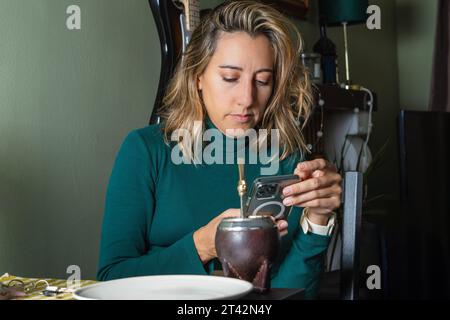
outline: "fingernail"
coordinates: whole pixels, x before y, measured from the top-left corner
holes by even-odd
[[[287,187],[283,189],[283,195],[289,195],[291,193],[292,189],[291,187]]]
[[[283,204],[287,206],[290,206],[292,203],[292,198],[287,198],[283,200]]]
[[[283,229],[287,227],[288,225],[289,224],[285,221],[281,221],[279,224],[279,227]]]

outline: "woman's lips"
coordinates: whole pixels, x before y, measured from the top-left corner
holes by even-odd
[[[242,123],[247,123],[250,119],[253,116],[249,114],[231,114],[231,117],[236,121]]]

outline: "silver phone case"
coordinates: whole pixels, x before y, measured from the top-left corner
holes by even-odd
[[[301,181],[298,175],[281,175],[279,176],[274,176],[262,177],[255,179],[252,185],[252,188],[247,199],[244,209],[244,217],[259,215],[270,215],[277,219],[285,219],[289,216],[292,206],[284,206],[283,201],[284,197],[282,193],[283,188],[287,186]],[[270,186],[275,189],[273,195],[262,195],[257,191],[264,186]]]

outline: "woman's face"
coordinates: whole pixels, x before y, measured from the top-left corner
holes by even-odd
[[[228,129],[247,129],[252,128],[260,121],[272,93],[274,56],[273,50],[266,36],[260,35],[254,38],[244,32],[228,33],[222,32],[218,38],[215,52],[205,70],[198,80],[198,87],[201,91],[204,103],[209,117],[216,127],[224,133]]]

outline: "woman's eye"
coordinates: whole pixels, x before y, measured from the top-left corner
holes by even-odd
[[[224,78],[222,79],[226,82],[234,82],[238,79],[234,78]]]
[[[256,82],[260,85],[265,86],[269,84],[269,81],[265,81],[257,80]]]

